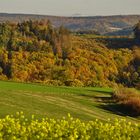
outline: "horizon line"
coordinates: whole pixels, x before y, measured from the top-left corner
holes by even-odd
[[[118,14],[104,15],[84,15],[80,14],[82,15],[76,15],[78,16],[74,15],[69,16],[61,15],[55,15],[51,14],[53,15],[49,14],[51,15],[46,14],[42,14],[28,13],[22,13],[18,12],[20,13],[16,13],[12,12],[14,13],[10,12],[0,12],[0,14],[15,15],[24,15],[39,16],[44,16],[59,17],[64,17],[69,18],[67,17],[71,18],[70,17],[74,18],[77,17],[75,18],[88,17],[106,17],[121,16],[140,16],[140,14]]]

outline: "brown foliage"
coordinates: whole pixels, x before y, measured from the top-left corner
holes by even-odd
[[[135,116],[139,116],[140,114],[140,94],[134,89],[125,88],[121,88],[116,90],[115,91],[113,95],[113,99],[119,103],[123,108],[123,110],[124,108],[126,112],[127,111],[130,115]]]

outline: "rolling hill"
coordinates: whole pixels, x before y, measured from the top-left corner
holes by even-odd
[[[47,117],[60,118],[67,115],[69,113],[74,117],[79,118],[85,121],[97,119],[104,121],[107,121],[108,118],[114,120],[114,118],[124,118],[130,121],[139,122],[139,119],[127,116],[127,115],[119,110],[115,104],[110,101],[111,97],[112,89],[108,88],[86,87],[85,88],[81,87],[69,87],[61,86],[63,87],[50,86],[46,86],[38,84],[29,84],[12,82],[0,81],[0,114],[0,118],[3,117],[8,114],[14,114],[17,112],[22,111],[27,115],[25,116],[29,117],[33,114],[38,118],[44,117],[47,116]]]
[[[82,30],[93,30],[97,31],[101,34],[114,35],[128,35],[132,33],[133,26],[140,20],[140,15],[125,15],[107,16],[101,16],[83,17],[60,17],[54,16],[40,15],[22,14],[12,14],[0,13],[0,22],[10,21],[11,22],[22,22],[22,21],[31,19],[34,20],[50,20],[55,27],[57,27],[61,25],[63,25],[67,28],[73,31]]]

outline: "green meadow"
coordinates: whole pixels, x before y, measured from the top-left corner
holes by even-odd
[[[25,115],[25,116],[30,117],[33,113],[38,119],[47,116],[47,117],[56,118],[61,118],[69,113],[74,117],[86,121],[97,119],[104,121],[105,121],[109,118],[113,120],[115,118],[125,118],[130,121],[138,122],[140,120],[137,118],[133,118],[128,116],[124,113],[121,112],[115,104],[111,100],[111,95],[113,91],[113,89],[109,88],[105,88],[83,87],[62,87],[48,86],[37,84],[29,84],[12,82],[8,82],[0,81],[0,116],[1,118],[8,114],[15,114],[16,112],[23,111]]]

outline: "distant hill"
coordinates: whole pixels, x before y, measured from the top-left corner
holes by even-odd
[[[105,33],[105,35],[118,36],[116,35],[125,36],[133,35],[133,26],[131,27],[123,28],[123,29],[110,32]]]
[[[100,33],[100,34],[115,35],[128,35],[132,33],[133,26],[140,20],[140,15],[126,15],[108,16],[102,16],[84,17],[65,17],[49,16],[41,15],[23,14],[12,14],[0,13],[0,22],[10,21],[11,22],[20,22],[26,20],[32,19],[33,20],[42,20],[42,19],[46,20],[50,20],[55,27],[57,27],[61,25],[63,25],[69,29],[73,31],[82,30],[94,30]]]

